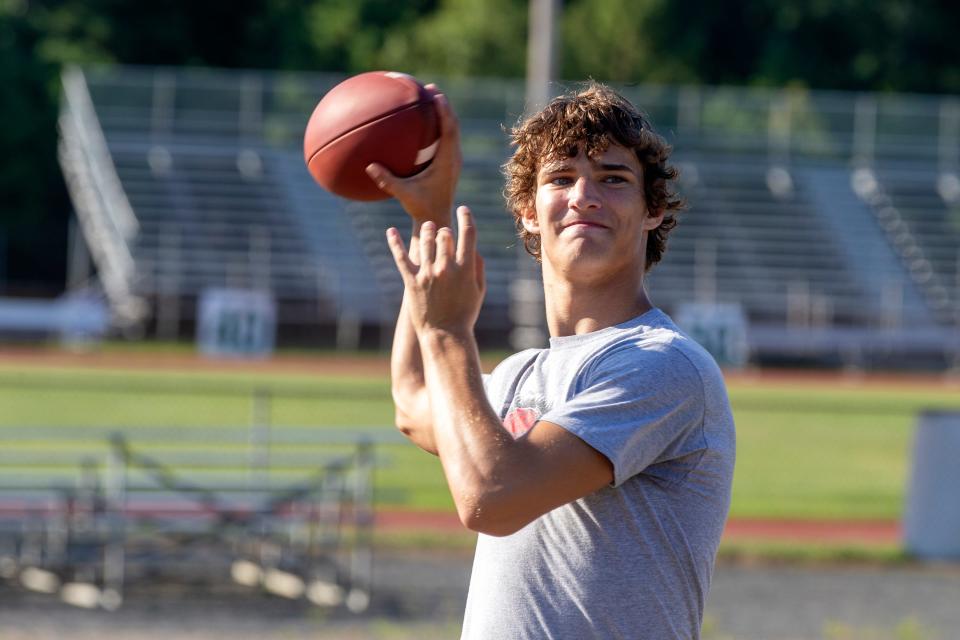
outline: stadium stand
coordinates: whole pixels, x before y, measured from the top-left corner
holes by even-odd
[[[957,322],[956,313],[960,306],[960,207],[955,189],[951,191],[950,182],[957,180],[955,173],[938,176],[932,167],[916,167],[906,168],[883,167],[876,172],[875,193],[867,196],[881,228],[922,290],[933,313],[944,323]]]
[[[30,590],[57,595],[67,603],[88,608],[117,609],[123,602],[125,585],[150,583],[168,575],[211,584],[230,576],[238,584],[326,607],[345,606],[356,613],[366,609],[372,584],[371,553],[373,466],[383,460],[373,445],[399,441],[376,430],[287,428],[258,423],[209,429],[159,427],[134,429],[58,427],[8,428],[3,435],[8,446],[0,457],[0,577],[15,577]]]
[[[696,174],[696,181],[687,180],[690,212],[681,216],[684,231],[671,240],[670,259],[664,263],[662,271],[651,276],[652,286],[658,299],[678,304],[690,295],[689,283],[698,277],[694,272],[698,244],[709,242],[715,246],[716,264],[716,294],[721,301],[741,303],[751,310],[751,318],[758,323],[783,324],[788,323],[788,297],[792,288],[809,291],[810,295],[831,300],[830,321],[847,324],[862,322],[869,311],[864,295],[843,263],[833,240],[817,222],[817,215],[799,181],[783,196],[775,196],[767,186],[766,163],[728,157],[710,158],[700,156],[688,169]],[[801,247],[807,259],[798,261],[797,254]]]
[[[633,86],[623,92],[648,110],[656,126],[674,143],[688,209],[671,241],[668,258],[651,273],[650,284],[656,302],[670,312],[689,301],[739,304],[749,321],[749,341],[754,361],[791,359],[858,365],[909,358],[926,366],[949,366],[957,360],[958,268],[960,182],[956,176],[956,146],[943,139],[960,121],[956,110],[938,108],[936,98],[725,88]],[[299,148],[303,126],[317,99],[342,77],[229,71],[111,67],[69,71],[65,76],[61,160],[98,274],[118,321],[176,336],[190,327],[197,297],[207,288],[227,286],[271,291],[276,299],[281,336],[315,343],[333,327],[372,327],[387,337],[400,300],[400,282],[384,245],[384,228],[409,224],[396,202],[349,203],[322,192],[306,173]],[[489,344],[506,341],[520,303],[511,284],[525,259],[503,204],[500,166],[508,152],[504,131],[522,112],[522,85],[506,80],[441,81],[461,119],[465,162],[457,200],[470,204],[478,218],[481,248],[487,263],[488,296],[477,327]]]
[[[460,189],[457,196],[459,202],[468,202],[477,220],[479,249],[485,260],[485,272],[488,291],[478,322],[484,330],[505,333],[511,326],[509,315],[509,289],[510,275],[516,271],[516,261],[520,258],[511,218],[504,208],[501,194],[502,182],[499,172],[499,158],[474,157],[466,160],[463,168]],[[375,265],[383,280],[383,289],[389,292],[396,310],[402,293],[402,285],[389,253],[385,251],[384,230],[392,226],[405,230],[410,226],[409,219],[395,200],[379,203],[354,203],[348,206],[357,236],[361,239],[368,260]]]

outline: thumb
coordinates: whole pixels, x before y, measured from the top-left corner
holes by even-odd
[[[372,179],[379,189],[392,196],[396,197],[398,193],[402,190],[402,183],[401,179],[392,174],[387,168],[377,163],[372,163],[365,168],[367,175]]]

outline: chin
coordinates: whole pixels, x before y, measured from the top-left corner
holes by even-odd
[[[602,282],[620,277],[632,278],[643,271],[643,261],[631,260],[624,260],[622,256],[615,256],[610,248],[585,243],[575,248],[572,247],[558,255],[549,256],[549,262],[555,273],[561,274],[569,280],[583,283]]]

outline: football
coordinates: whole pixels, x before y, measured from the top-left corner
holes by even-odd
[[[304,136],[304,159],[311,175],[326,190],[349,199],[364,201],[382,200],[391,197],[378,188],[365,171],[365,167],[374,162],[381,164],[397,176],[408,177],[425,169],[434,157],[439,142],[440,124],[432,93],[411,75],[389,71],[376,71],[356,75],[338,84],[321,99],[310,117]]]

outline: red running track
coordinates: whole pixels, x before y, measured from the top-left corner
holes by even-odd
[[[788,520],[735,518],[728,521],[723,538],[729,541],[747,540],[839,544],[854,543],[861,544],[898,545],[901,540],[901,527],[899,522],[891,520]],[[388,530],[402,531],[466,532],[455,514],[446,512],[390,510],[378,510],[376,514],[376,526]]]

